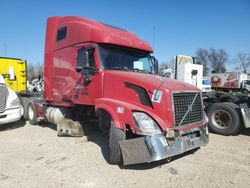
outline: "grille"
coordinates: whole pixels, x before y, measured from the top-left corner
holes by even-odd
[[[0,85],[0,112],[4,110],[6,106],[6,96],[7,98],[6,94],[7,96],[6,87],[4,85]]]
[[[203,121],[203,107],[202,103],[201,94],[200,92],[183,92],[179,93],[173,93],[174,108],[175,124],[176,127],[185,125],[197,123]],[[193,106],[192,104],[193,101]]]

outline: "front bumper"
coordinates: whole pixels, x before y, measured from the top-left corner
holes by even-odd
[[[20,107],[12,109],[7,109],[2,113],[0,113],[0,124],[4,124],[17,121],[20,120],[21,116],[21,111]]]
[[[208,131],[207,125],[198,128],[194,128],[187,131],[179,131],[179,136],[172,140],[166,139],[166,137],[162,134],[155,135],[151,136],[146,136],[133,139],[126,140],[119,142],[122,153],[124,166],[125,165],[135,164],[142,163],[156,161],[164,159],[181,154],[187,151],[206,145],[208,142]]]

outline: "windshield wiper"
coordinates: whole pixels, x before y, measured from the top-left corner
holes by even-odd
[[[110,70],[127,70],[121,67],[111,67]]]
[[[129,69],[125,67],[112,67],[108,70],[117,70],[130,71],[141,72],[145,73],[152,74],[150,71],[138,69],[139,68]]]
[[[143,70],[136,68],[135,68],[131,71],[141,72],[145,73],[152,74],[151,72],[147,70]]]

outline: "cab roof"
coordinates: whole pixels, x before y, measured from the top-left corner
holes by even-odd
[[[64,17],[50,17],[48,20],[48,25],[50,21],[55,24],[54,27],[57,31],[53,33],[57,36],[55,36],[55,43],[53,46],[55,51],[65,47],[83,43],[91,42],[96,43],[103,43],[117,45],[132,48],[149,52],[153,51],[150,45],[145,41],[140,39],[132,33],[120,28],[109,25],[96,21],[85,18],[74,16],[68,16]]]

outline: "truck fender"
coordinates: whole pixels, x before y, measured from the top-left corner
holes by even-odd
[[[96,111],[100,110],[104,110],[108,112],[109,113],[111,117],[114,122],[115,127],[117,128],[124,129],[124,128],[121,124],[119,120],[119,118],[114,109],[112,109],[109,105],[105,104],[97,104],[95,108]]]
[[[235,109],[239,109],[240,107],[238,105],[231,102],[223,102],[223,103],[228,105]]]
[[[167,129],[169,122],[165,122],[161,120],[161,118],[157,116],[151,111],[133,104],[120,101],[111,99],[101,98],[103,99],[97,99],[95,103],[96,103],[95,110],[101,110],[101,109],[105,110],[110,113],[111,116],[115,124],[115,127],[118,128],[125,129],[125,123],[128,123],[133,132],[135,131],[132,115],[133,114],[129,114],[133,111],[131,110],[144,112],[150,116],[165,130]],[[125,114],[124,112],[124,114],[116,111],[119,110],[113,107],[118,107],[116,106],[120,106],[124,107]]]

